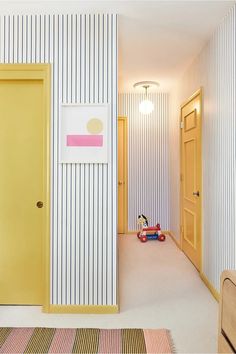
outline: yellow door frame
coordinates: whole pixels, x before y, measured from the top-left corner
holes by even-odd
[[[180,114],[179,118],[180,136],[180,147],[179,145],[180,153],[180,233],[181,237],[180,238],[180,247],[182,251],[183,249],[183,196],[183,186],[182,184],[183,168],[182,143],[182,132],[181,128],[182,114],[182,108],[185,106],[195,98],[199,95],[200,99],[199,115],[200,115],[201,122],[201,126],[202,128],[202,113],[203,95],[203,91],[201,86],[197,91],[192,94],[188,99],[181,104]],[[200,244],[200,266],[199,271],[201,275],[202,273],[202,204],[201,207],[201,214],[199,218],[200,218],[201,227]],[[201,127],[200,129],[200,137],[199,137],[201,149],[201,167],[202,165],[202,129]],[[202,168],[198,172],[200,175],[200,179],[201,183],[200,190],[202,193]]]
[[[127,151],[128,153],[127,146],[128,132],[127,121],[127,117],[121,116],[120,117],[119,115],[118,120],[123,121],[124,131],[124,167],[123,165],[124,173],[124,233],[127,233],[128,231],[128,162]],[[118,206],[118,211],[119,209],[119,204]],[[118,147],[118,142],[117,145]],[[119,155],[118,157],[119,160]],[[119,150],[118,153],[119,154]]]
[[[43,284],[44,292],[43,311],[48,312],[50,301],[50,64],[0,64],[0,80],[22,80],[20,79],[29,80],[43,80],[44,112],[44,144],[43,163],[44,167],[43,176],[43,199],[44,203],[43,214],[43,265],[43,277],[44,279]]]

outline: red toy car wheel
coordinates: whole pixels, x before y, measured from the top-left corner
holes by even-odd
[[[141,236],[140,240],[142,241],[140,242],[147,242],[147,236]]]
[[[138,232],[137,235],[138,238],[140,238],[140,232]]]
[[[166,237],[164,234],[160,234],[158,238],[158,240],[162,242],[165,241]]]

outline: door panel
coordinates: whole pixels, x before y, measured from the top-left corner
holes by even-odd
[[[184,117],[184,131],[186,132],[192,129],[196,128],[196,109],[193,110],[193,111],[188,114]]]
[[[199,271],[201,267],[201,93],[197,92],[181,109],[181,120],[182,124],[181,135],[181,182],[181,218],[182,228],[181,226],[182,236],[182,249]]]
[[[1,168],[0,181],[0,296],[0,304],[31,304],[38,305],[43,303],[43,293],[44,289],[43,278],[43,229],[43,209],[36,206],[37,201],[44,201],[44,175],[46,168],[44,164],[44,154],[46,150],[44,135],[45,113],[44,82],[39,79],[20,79],[14,80],[0,79],[0,164]]]
[[[184,238],[195,250],[196,246],[196,214],[186,208],[184,210]]]
[[[185,178],[183,182],[184,186],[184,198],[194,203],[195,203],[195,198],[194,200],[193,192],[196,188],[196,167],[195,169],[196,163],[196,141],[195,139],[191,139],[184,142],[184,158],[185,164],[184,162],[185,169],[184,174],[185,172]]]
[[[122,234],[126,232],[127,224],[127,183],[126,162],[126,141],[127,137],[126,130],[126,118],[119,118],[118,121],[118,233]]]

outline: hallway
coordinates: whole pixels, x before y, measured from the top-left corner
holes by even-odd
[[[176,246],[169,237],[162,243],[152,240],[143,245],[134,235],[119,236],[119,251],[120,313],[116,315],[67,315],[43,314],[40,307],[6,306],[0,307],[0,326],[27,326],[64,327],[87,327],[110,328],[130,327],[147,328],[167,328],[171,330],[175,345],[178,353],[211,353],[216,352],[217,342],[217,303],[201,280],[196,270],[184,255]]]
[[[176,246],[168,236],[165,243],[161,243],[154,241],[150,241],[145,244],[136,241],[136,237],[130,236],[124,237],[120,237],[120,258],[121,300],[121,311],[125,311],[126,315],[130,318],[129,325],[148,328],[157,328],[164,327],[171,330],[176,348],[178,353],[187,352],[216,352],[217,330],[217,303],[201,280],[197,272],[191,263],[185,256]]]

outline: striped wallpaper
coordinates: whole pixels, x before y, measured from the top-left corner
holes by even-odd
[[[117,303],[116,285],[116,247],[116,125],[117,109],[116,105],[117,87],[117,22],[116,15],[24,15],[0,16],[0,63],[52,63],[51,142],[51,198],[52,202],[51,210],[51,304],[108,305],[113,305]],[[60,103],[110,103],[112,111],[110,129],[112,144],[110,150],[111,162],[107,164],[60,164],[58,153],[58,124],[60,117]]]
[[[203,272],[213,286],[219,290],[221,272],[225,269],[235,269],[236,265],[236,223],[235,219],[236,203],[236,83],[236,23],[235,14],[236,10],[235,5],[223,20],[201,53],[187,71],[171,95],[170,138],[175,144],[170,144],[171,159],[170,164],[170,227],[174,234],[179,238],[179,208],[175,208],[179,205],[179,179],[175,179],[179,169],[179,150],[175,148],[179,137],[179,110],[180,104],[202,85],[203,89],[203,119],[202,123],[203,167]]]
[[[154,104],[155,108],[151,114],[146,116],[139,113],[139,103],[145,96],[144,94],[134,93],[121,93],[119,96],[119,116],[127,116],[128,124],[128,228],[130,231],[137,230],[137,216],[142,213],[150,218],[150,225],[160,222],[162,229],[168,230],[169,226],[169,216],[168,193],[169,188],[168,165],[169,144],[168,141],[168,118],[169,105],[168,94],[164,93],[152,93],[148,95]]]

